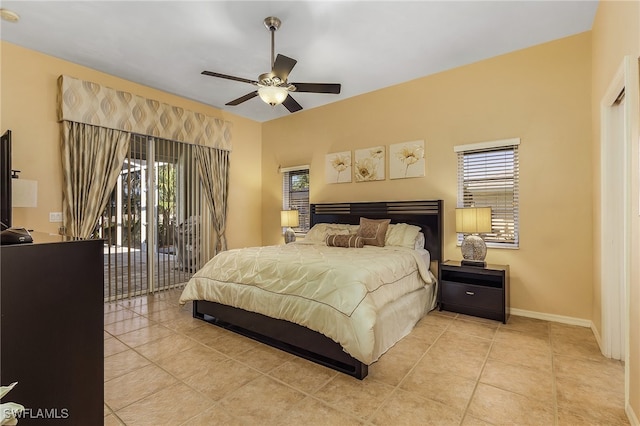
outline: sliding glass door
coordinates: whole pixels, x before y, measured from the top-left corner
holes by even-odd
[[[207,221],[203,221],[209,214],[200,186],[193,145],[132,134],[129,153],[124,163],[111,199],[96,228],[96,236],[105,239],[104,261],[105,275],[104,300],[115,300],[175,287],[183,284],[210,258],[212,230]]]

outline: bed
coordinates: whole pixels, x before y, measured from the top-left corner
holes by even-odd
[[[437,282],[430,270],[437,270],[437,263],[442,260],[442,200],[421,201],[329,203],[311,205],[311,231],[304,240],[292,244],[231,250],[217,255],[192,277],[183,291],[179,303],[193,302],[193,317],[200,319],[361,379],[367,376],[369,365],[400,339],[409,333],[417,321],[435,306]],[[353,233],[360,229],[361,218],[367,226],[389,221],[385,237],[391,242],[392,233],[397,243],[379,247],[370,242],[362,248],[333,247],[335,242],[355,241]],[[420,237],[415,239],[421,247],[409,246],[404,240],[412,239],[416,232]]]

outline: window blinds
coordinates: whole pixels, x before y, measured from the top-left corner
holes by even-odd
[[[200,219],[209,216],[197,169],[194,151],[196,145],[133,134],[128,153],[110,200],[97,226],[96,237],[105,239],[105,281],[104,298],[110,301],[146,294],[183,285],[213,254],[212,236],[214,231],[209,221]]]
[[[309,166],[300,166],[298,167],[292,167],[285,169],[281,169],[283,176],[283,210],[298,210],[299,218],[299,227],[293,229],[297,232],[307,232],[310,227],[309,189]]]
[[[485,241],[489,247],[518,247],[519,241],[519,217],[518,213],[519,197],[518,186],[519,178],[518,139],[492,144],[478,144],[456,147],[458,158],[458,207],[492,207],[492,231],[483,235]],[[462,234],[458,234],[458,242],[462,240]]]

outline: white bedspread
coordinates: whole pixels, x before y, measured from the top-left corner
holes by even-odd
[[[367,364],[375,361],[380,354],[374,354],[374,328],[378,311],[388,303],[425,286],[434,285],[435,281],[419,252],[403,247],[384,247],[344,248],[300,242],[284,245],[237,249],[219,253],[191,278],[181,295],[180,304],[192,300],[209,300],[296,323],[321,333],[340,343],[348,354]]]

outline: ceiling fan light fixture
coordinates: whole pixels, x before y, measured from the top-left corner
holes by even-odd
[[[12,22],[14,23],[19,21],[20,18],[18,14],[8,9],[2,8],[0,8],[0,18],[5,21]]]
[[[284,102],[288,95],[288,91],[286,87],[274,86],[263,86],[258,88],[258,94],[263,101],[268,104],[272,106],[278,105]]]

